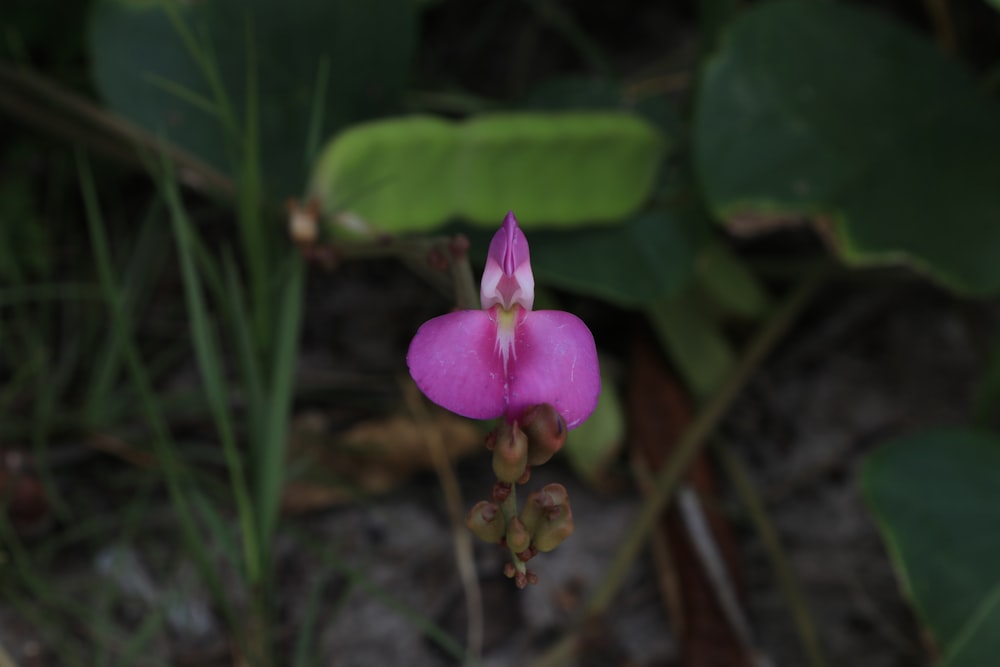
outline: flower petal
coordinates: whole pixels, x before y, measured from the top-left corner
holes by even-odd
[[[534,311],[524,313],[517,326],[514,356],[509,366],[508,418],[518,418],[527,407],[542,403],[549,403],[561,414],[571,429],[581,424],[594,411],[601,388],[599,367],[594,339],[586,325],[574,315],[560,311]]]
[[[530,263],[530,254],[526,237],[519,227],[517,221],[512,212],[508,212],[502,225],[491,240],[481,285],[481,304],[484,311],[498,304],[508,311],[516,305],[520,305],[526,310],[531,310],[534,296],[534,281]]]
[[[471,310],[451,313],[431,319],[421,326],[410,345],[407,360],[411,375],[419,388],[431,401],[459,415],[475,419],[490,419],[498,417],[505,412],[505,377],[501,359],[497,352],[497,325],[488,312]]]

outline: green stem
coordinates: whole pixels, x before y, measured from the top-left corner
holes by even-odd
[[[607,609],[660,515],[672,497],[677,485],[706,440],[766,356],[785,333],[825,278],[826,271],[821,271],[808,279],[787,298],[752,342],[720,390],[702,409],[676,445],[674,453],[667,465],[657,475],[654,486],[640,513],[617,553],[605,577],[585,608],[587,616],[599,615]]]
[[[827,663],[820,644],[818,632],[810,614],[797,580],[781,544],[780,538],[744,465],[728,447],[721,445],[713,448],[733,487],[743,504],[754,527],[766,550],[780,588],[790,609],[805,652],[811,667],[826,667]]]
[[[818,288],[824,283],[829,272],[827,268],[820,268],[805,280],[774,312],[769,321],[753,340],[717,394],[703,407],[677,444],[674,454],[667,465],[658,474],[638,517],[620,547],[603,580],[585,607],[583,617],[578,619],[577,630],[566,635],[533,662],[530,667],[549,667],[566,663],[577,649],[579,628],[606,611],[660,515],[671,498],[682,477],[708,437],[761,363],[792,324]]]
[[[518,516],[516,489],[516,483],[511,485],[510,492],[506,499],[501,504],[501,511],[504,517],[505,525],[509,525],[512,520]],[[526,566],[525,562],[521,560],[516,552],[511,548],[509,548],[512,563],[518,573],[526,576]]]

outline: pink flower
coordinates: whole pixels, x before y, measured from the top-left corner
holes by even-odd
[[[411,375],[422,392],[435,403],[462,416],[475,419],[490,419],[505,416],[508,421],[518,420],[526,408],[541,403],[551,404],[562,416],[570,429],[580,425],[594,410],[600,390],[600,375],[594,339],[586,325],[577,316],[561,311],[532,311],[534,288],[527,241],[512,212],[507,214],[501,228],[492,239],[481,285],[481,310],[460,311],[440,316],[423,323],[410,345],[407,360]]]

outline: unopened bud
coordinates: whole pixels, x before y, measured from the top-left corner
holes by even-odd
[[[500,481],[512,484],[518,481],[524,473],[527,467],[528,449],[527,437],[516,423],[510,424],[505,422],[498,427],[492,461],[494,473]]]
[[[524,525],[519,518],[515,517],[507,524],[506,537],[506,541],[507,545],[513,553],[520,553],[527,550],[530,546],[532,537]]]
[[[521,421],[522,427],[528,439],[528,464],[534,466],[543,464],[550,460],[552,456],[562,448],[566,441],[568,429],[564,419],[550,404],[540,404],[528,408],[524,413]]]
[[[500,509],[495,503],[483,500],[476,504],[470,511],[466,519],[466,524],[470,531],[485,542],[492,543],[499,543],[505,532],[505,523]]]
[[[522,521],[530,533],[534,533],[539,523],[551,514],[561,505],[567,502],[568,494],[564,486],[557,483],[553,483],[531,493],[528,497],[520,516]]]
[[[554,549],[573,533],[574,525],[570,505],[566,502],[555,509],[550,515],[543,518],[536,527],[532,544],[541,552],[548,552]]]

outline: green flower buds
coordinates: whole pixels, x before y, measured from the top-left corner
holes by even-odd
[[[470,511],[466,519],[466,524],[470,531],[487,543],[499,543],[506,530],[505,522],[499,507],[495,503],[483,500],[476,504]]]
[[[530,407],[525,411],[521,421],[523,429],[528,439],[528,465],[533,466],[541,465],[550,460],[552,456],[562,448],[566,441],[568,429],[564,419],[550,404],[540,404]]]
[[[515,517],[507,524],[506,539],[507,545],[513,553],[520,553],[526,551],[531,544],[531,535],[523,523],[519,518]]]
[[[570,506],[568,500],[554,509],[542,518],[536,527],[533,537],[532,544],[539,552],[548,552],[554,549],[573,533],[574,527]]]
[[[568,495],[564,485],[553,483],[531,493],[528,497],[520,516],[522,521],[530,533],[534,533],[542,520],[550,514],[557,510],[558,506],[568,503]]]
[[[492,463],[494,472],[500,481],[510,484],[516,483],[525,473],[528,462],[528,441],[527,437],[517,424],[509,424],[504,422],[497,428]]]

